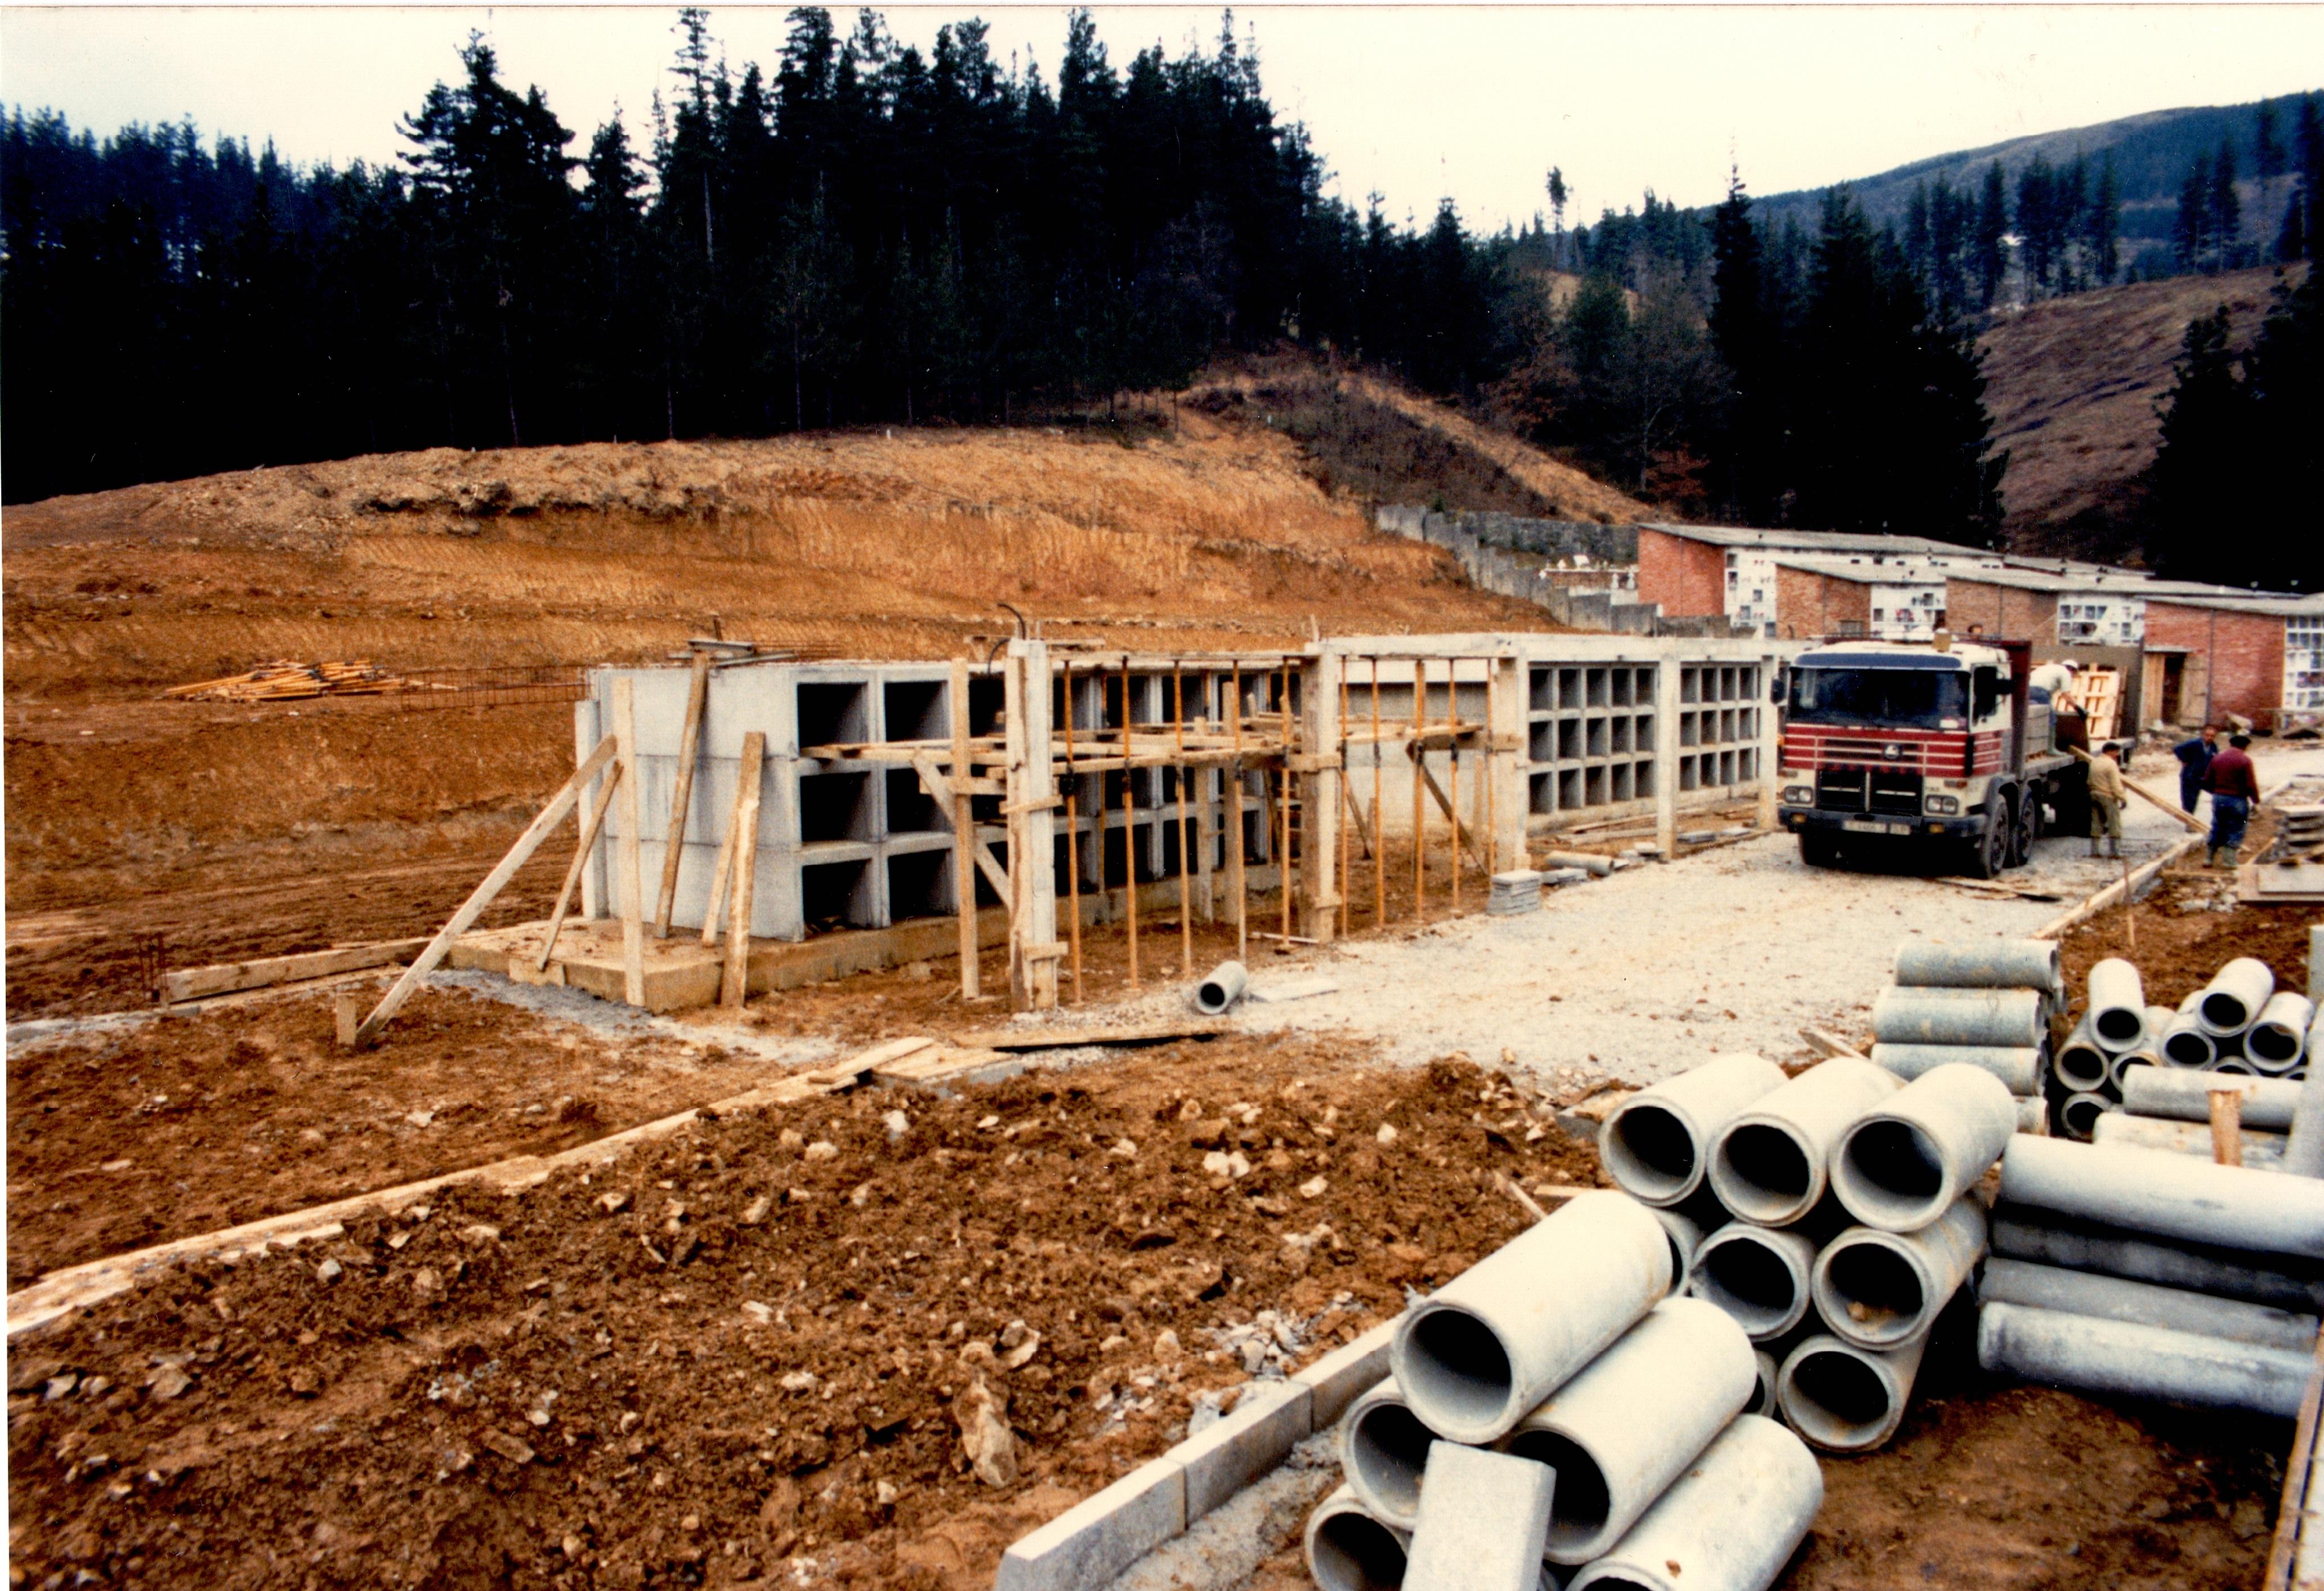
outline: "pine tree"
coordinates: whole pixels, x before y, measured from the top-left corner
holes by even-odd
[[[1997,161],[1990,165],[1985,176],[1975,238],[1977,275],[1979,306],[1990,309],[1999,294],[2007,264],[2006,239],[2011,226],[2002,165]]]
[[[2324,258],[2324,112],[2320,112],[2317,95],[2303,96],[2298,115],[2295,140],[2300,169],[2300,197],[2304,222],[2303,230],[2307,258]]]
[[[2214,239],[2214,253],[2217,268],[2225,271],[2240,263],[2241,205],[2236,187],[2237,172],[2232,143],[2223,140],[2215,158],[2209,192],[2211,210],[2209,229]]]
[[[2284,150],[2279,130],[2276,108],[2272,101],[2262,100],[2255,108],[2253,141],[2253,160],[2255,175],[2264,181],[2281,174],[2284,168]]]
[[[2249,392],[2236,372],[2227,310],[2223,304],[2212,315],[2197,317],[2187,328],[2172,390],[2163,400],[2159,453],[2147,475],[2144,538],[2147,562],[2168,578],[2233,580],[2244,561],[2231,549],[2247,538],[2219,536],[2216,527],[2237,522],[2232,498],[2246,477],[2241,468],[2244,442],[2251,428]]]
[[[1751,216],[1751,201],[1738,173],[1731,173],[1727,196],[1712,218],[1713,296],[1708,321],[1712,347],[1724,367],[1727,387],[1721,418],[1711,445],[1715,492],[1729,513],[1745,523],[1775,524],[1784,479],[1781,336],[1770,305],[1771,289],[1760,233]]]
[[[2085,214],[2082,238],[2083,252],[2098,285],[2110,285],[2119,274],[2120,202],[2113,156],[2110,149],[2103,156],[2093,198]]]
[[[2212,207],[2209,193],[2209,159],[2207,152],[2197,155],[2181,184],[2172,233],[2174,257],[2181,272],[2191,272],[2202,268],[2209,239]]]

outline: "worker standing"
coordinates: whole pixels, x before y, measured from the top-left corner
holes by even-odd
[[[2119,743],[2109,742],[2102,747],[2099,755],[2090,760],[2089,770],[2090,856],[2098,857],[2100,838],[2107,840],[2109,856],[2119,858],[2125,793],[2119,759]]]
[[[2190,814],[2195,812],[2211,761],[2218,753],[2217,725],[2206,723],[2198,736],[2181,742],[2174,749],[2174,755],[2181,765],[2180,787],[2182,810]]]
[[[2228,868],[2235,869],[2249,812],[2259,797],[2255,768],[2247,753],[2251,737],[2239,731],[2231,736],[2228,748],[2212,757],[2202,785],[2211,794],[2213,820],[2208,843],[2207,866],[2217,866],[2223,852]]]

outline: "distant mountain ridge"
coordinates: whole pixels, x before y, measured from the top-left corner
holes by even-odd
[[[2314,90],[2235,106],[2183,107],[2142,113],[2107,122],[2013,139],[1982,147],[1938,155],[1845,182],[1875,225],[1903,220],[1915,187],[1942,178],[1956,189],[1976,187],[1997,160],[2014,190],[2016,178],[2038,156],[2053,167],[2069,166],[2079,154],[2089,162],[2093,181],[2101,155],[2111,152],[2116,174],[2126,253],[2135,255],[2144,244],[2170,241],[2180,189],[2195,158],[2216,151],[2223,139],[2233,141],[2236,157],[2246,236],[2273,239],[2292,180],[2288,174],[2263,184],[2255,176],[2253,159],[2254,134],[2262,104],[2275,109],[2278,138],[2290,149],[2301,102]],[[1760,221],[1780,226],[1788,217],[1812,232],[1820,212],[1823,189],[1803,189],[1755,198],[1755,214]]]

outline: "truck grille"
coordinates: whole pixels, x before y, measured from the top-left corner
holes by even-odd
[[[1903,769],[1824,768],[1817,772],[1816,805],[1820,811],[1917,815],[1923,805],[1923,775]]]

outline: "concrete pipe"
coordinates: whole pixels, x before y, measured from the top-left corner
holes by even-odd
[[[1824,1497],[1821,1467],[1798,1437],[1772,1420],[1747,1413],[1738,1418],[1606,1555],[1583,1568],[1569,1584],[1570,1591],[1765,1591],[1774,1584],[1811,1527]]]
[[[1829,1165],[1831,1186],[1840,1202],[1858,1222],[1891,1232],[1913,1232],[1943,1217],[1960,1195],[1976,1182],[2000,1154],[2018,1126],[2015,1101],[2008,1089],[1988,1071],[1964,1064],[1937,1068],[1903,1088],[1844,1130]]]
[[[1774,1417],[1775,1413],[1775,1390],[1780,1365],[1776,1356],[1763,1348],[1755,1348],[1754,1356],[1757,1376],[1754,1390],[1743,1411],[1744,1414]]]
[[[2205,1031],[2217,1038],[2241,1033],[2257,1018],[2275,992],[2273,975],[2265,963],[2254,958],[2240,957],[2227,962],[2200,992],[2194,1010]]]
[[[2056,941],[2018,940],[1972,943],[1909,943],[1898,948],[1894,968],[1894,983],[1907,987],[2033,989],[2054,995],[2063,990],[2061,951]]]
[[[2211,1078],[2176,1070],[2147,1069],[2130,1072],[2122,1090],[2124,1112],[2138,1117],[2208,1124]],[[2241,1121],[2244,1128],[2274,1132],[2292,1131],[2295,1106],[2301,1096],[2301,1085],[2284,1080],[2254,1079],[2241,1085]]]
[[[2312,1259],[2324,1258],[2324,1183],[2206,1163],[2185,1156],[2116,1147],[2103,1148],[2020,1135],[2013,1138],[2002,1156],[2001,1196],[2009,1202],[2109,1223],[2130,1231]]]
[[[2195,1009],[2200,999],[2200,989],[2183,1001],[2163,1030],[2160,1047],[2166,1062],[2174,1066],[2191,1069],[2207,1068],[2219,1057],[2216,1043],[2204,1027]]]
[[[2091,1274],[2002,1257],[1987,1259],[1976,1291],[1980,1303],[2002,1302],[2153,1327],[2305,1353],[2315,1347],[2319,1317],[2108,1276]]]
[[[1703,1228],[1678,1209],[1652,1208],[1652,1212],[1662,1226],[1669,1243],[1673,1264],[1671,1294],[1674,1296],[1685,1292],[1690,1280],[1693,1257],[1705,1236]]]
[[[2256,1079],[2261,1075],[2256,1068],[2248,1061],[2239,1056],[2227,1056],[2217,1061],[2207,1070],[2213,1074],[2223,1074]]]
[[[1194,1002],[1202,1013],[1212,1016],[1222,1015],[1240,1000],[1248,986],[1248,971],[1241,962],[1229,960],[1215,968],[1197,985]]]
[[[2324,1270],[2295,1260],[2220,1246],[2133,1237],[2108,1226],[2002,1205],[1989,1218],[1990,1245],[1994,1254],[2061,1268],[2109,1275],[2305,1313],[2324,1313]]]
[[[2050,1113],[2047,1100],[2039,1096],[2016,1099],[2017,1117],[2016,1132],[2047,1136],[2050,1129]]]
[[[2042,1055],[2041,1048],[1923,1044],[1876,1044],[1871,1048],[1870,1060],[1909,1081],[1941,1065],[1969,1064],[1992,1073],[2014,1095],[2029,1096],[2041,1091]]]
[[[2290,990],[2282,990],[2272,996],[2245,1035],[2245,1053],[2264,1074],[2280,1075],[2301,1062],[2304,1056],[2307,1035],[2316,1014],[2315,1006],[2303,996]]]
[[[1399,1387],[1392,1379],[1381,1382],[1359,1396],[1342,1416],[1337,1436],[1342,1472],[1354,1495],[1374,1518],[1407,1532],[1416,1519],[1428,1449],[1434,1436],[1409,1408]]]
[[[1600,1134],[1600,1154],[1606,1170],[1619,1187],[1646,1204],[1665,1208],[1689,1198],[1702,1183],[1712,1141],[1729,1122],[1760,1099],[1783,1086],[1787,1079],[1778,1064],[1755,1054],[1738,1053],[1716,1059],[1630,1096],[1609,1116]]]
[[[1557,1476],[1545,1558],[1569,1567],[1589,1562],[1610,1548],[1748,1402],[1756,1378],[1751,1346],[1736,1322],[1720,1309],[1695,1298],[1666,1299],[1619,1340],[1525,1418],[1500,1444],[1504,1451],[1549,1465]]]
[[[2058,1117],[2059,1124],[2066,1137],[2079,1143],[2086,1144],[2091,1141],[2098,1122],[2107,1114],[2116,1109],[2116,1104],[2103,1094],[2092,1091],[2077,1091],[2068,1095],[2059,1107]]]
[[[1493,1441],[1637,1321],[1670,1291],[1672,1270],[1669,1238],[1648,1208],[1618,1191],[1582,1193],[1403,1314],[1391,1342],[1393,1373],[1412,1412],[1437,1435],[1473,1445]]]
[[[1971,1274],[1987,1246],[1987,1219],[1973,1196],[1957,1198],[1937,1220],[1907,1234],[1860,1226],[1839,1236],[1820,1253],[1812,1273],[1812,1298],[1831,1333],[1857,1347],[1886,1351],[1925,1335],[1948,1301]]]
[[[1818,1244],[1801,1232],[1761,1228],[1738,1221],[1708,1237],[1695,1253],[1691,1283],[1693,1296],[1723,1311],[1736,1321],[1753,1342],[1763,1343],[1780,1338],[1801,1322],[1809,1308]]]
[[[1867,1350],[1831,1335],[1817,1335],[1803,1341],[1781,1366],[1777,1386],[1778,1403],[1787,1422],[1812,1446],[1838,1454],[1868,1451],[1884,1445],[1900,1425],[1927,1340],[1923,1337],[1887,1351]]]
[[[2091,1142],[2098,1146],[2140,1148],[2210,1160],[2215,1149],[2209,1124],[2163,1120],[2116,1111],[2101,1117],[2093,1129]],[[2281,1171],[2286,1140],[2283,1135],[2247,1129],[2240,1134],[2243,1164],[2251,1169],[2271,1173]]]
[[[2091,967],[2088,980],[2089,1009],[2087,1023],[2092,1038],[2112,1053],[2135,1045],[2144,1033],[2146,1002],[2137,967],[2122,958],[2106,958]]]
[[[2286,1419],[2297,1416],[2313,1366],[2308,1351],[2264,1347],[2191,1333],[1997,1301],[1980,1306],[1978,1330],[1978,1362],[1988,1373],[2009,1373],[2052,1386],[2211,1407],[2241,1409]]]
[[[1843,1055],[1829,1059],[1766,1095],[1732,1119],[1713,1141],[1708,1177],[1720,1201],[1740,1219],[1773,1227],[1791,1226],[1813,1209],[1825,1191],[1831,1151],[1842,1133],[1866,1112],[1885,1102],[1904,1085],[1895,1075],[1865,1060]]]
[[[1880,992],[1873,1012],[1874,1039],[1880,1044],[1951,1044],[2014,1048],[2038,1047],[2046,1029],[2046,996],[2037,991],[2015,989],[1949,989],[1892,987]]]
[[[1562,868],[1580,868],[1597,877],[1608,877],[1613,869],[1613,858],[1595,853],[1553,851],[1541,855],[1536,865],[1545,869]]]
[[[2143,1045],[2110,1057],[2107,1086],[2117,1098],[2121,1095],[2126,1079],[2143,1070],[2157,1070],[2163,1065],[2160,1054]]]
[[[1312,1577],[1321,1591],[1396,1591],[1405,1578],[1410,1532],[1388,1524],[1370,1513],[1344,1484],[1323,1500],[1310,1515],[1305,1532],[1305,1556]]]
[[[2292,1175],[2312,1179],[2324,1178],[2324,1068],[2311,1066],[2306,1078],[2298,1085],[2300,1090],[2284,1161],[2284,1169]]]
[[[2088,1016],[2075,1025],[2068,1039],[2058,1049],[2052,1060],[2053,1070],[2061,1082],[2074,1091],[2094,1091],[2108,1081],[2111,1054],[2092,1035]]]

